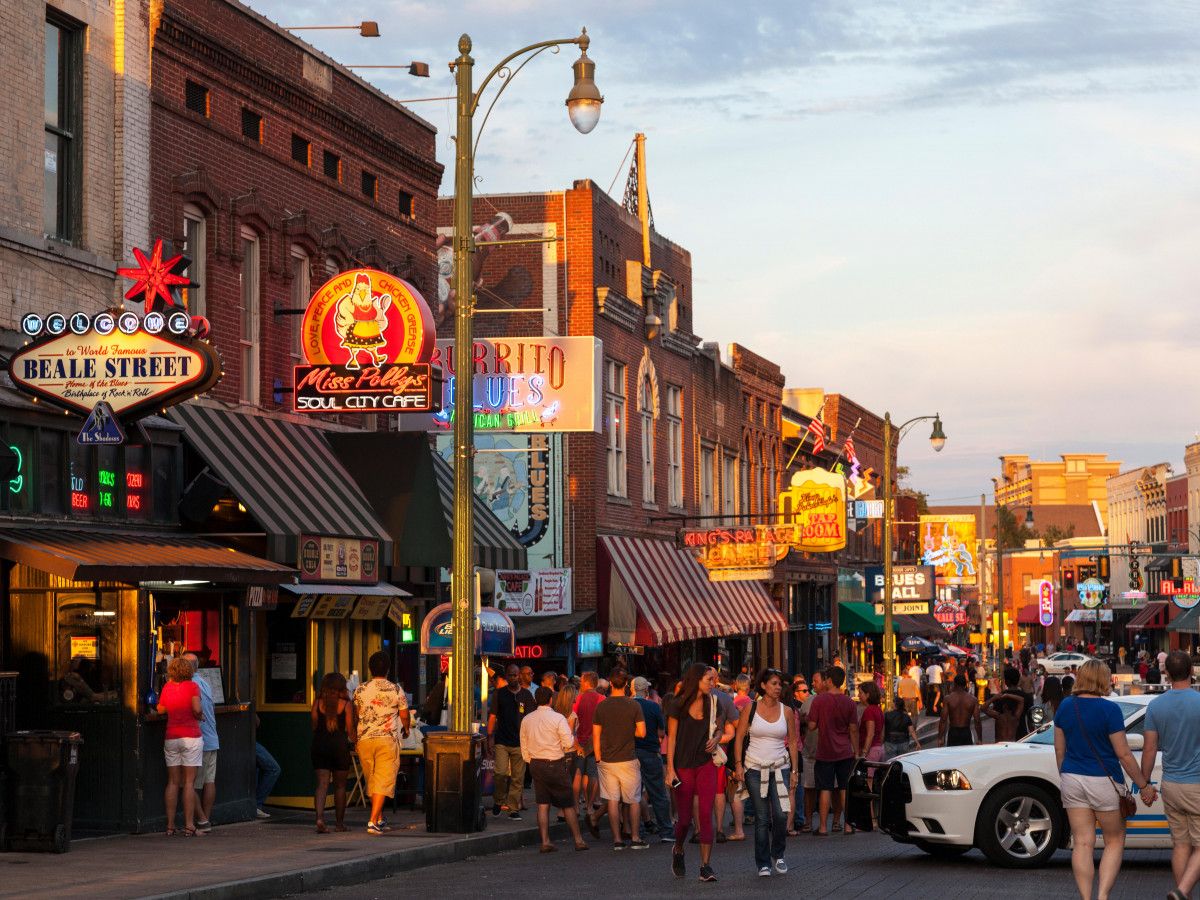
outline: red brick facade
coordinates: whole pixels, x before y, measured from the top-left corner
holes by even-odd
[[[259,389],[253,404],[269,410],[291,410],[290,394],[273,401],[272,382],[290,386],[292,367],[299,359],[296,335],[301,317],[277,313],[303,302],[293,296],[294,272],[307,271],[310,291],[320,286],[333,271],[363,265],[399,274],[426,295],[435,294],[435,202],[443,170],[434,157],[435,128],[250,9],[229,0],[168,0],[157,7],[153,27],[151,233],[183,249],[185,209],[202,217],[206,250],[201,265],[205,312],[225,364],[225,378],[211,395],[232,404],[242,398],[242,233],[248,228],[259,243]],[[336,164],[325,174],[326,153]]]

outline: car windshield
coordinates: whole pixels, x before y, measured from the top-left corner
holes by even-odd
[[[1132,719],[1145,709],[1145,705],[1119,701],[1115,701],[1120,708],[1125,721],[1127,734],[1131,733],[1138,734],[1142,733],[1142,721],[1140,717],[1136,722],[1130,723]],[[1022,742],[1039,744],[1054,745],[1054,723],[1050,721],[1040,727],[1037,731],[1022,739]]]

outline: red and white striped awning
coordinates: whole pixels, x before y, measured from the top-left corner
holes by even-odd
[[[702,565],[692,556],[669,541],[602,534],[599,539],[611,562],[612,576],[618,578],[637,608],[636,641],[650,646],[680,641],[737,634],[753,634],[787,630],[787,621],[779,611],[761,581],[738,581],[710,582]]]

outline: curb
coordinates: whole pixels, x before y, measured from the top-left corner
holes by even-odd
[[[236,900],[240,898],[272,898],[373,881],[405,871],[464,860],[472,857],[507,851],[540,842],[539,830],[535,826],[518,830],[457,837],[450,840],[420,847],[408,847],[369,856],[234,881],[202,886],[187,890],[146,896],[141,900]],[[564,837],[568,831],[565,823],[553,823],[550,828],[551,839]]]

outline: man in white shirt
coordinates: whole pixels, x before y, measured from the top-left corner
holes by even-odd
[[[943,669],[935,657],[925,671],[929,693],[929,700],[926,705],[930,713],[934,715],[940,714],[941,707],[943,700]]]
[[[541,838],[541,852],[546,853],[556,850],[549,837],[549,811],[551,805],[559,808],[566,820],[575,843],[576,850],[587,850],[588,846],[583,839],[580,831],[572,784],[574,772],[574,755],[575,739],[566,718],[549,707],[555,693],[545,686],[539,686],[534,694],[536,709],[522,718],[520,726],[520,751],[531,773],[537,806],[537,817]]]

